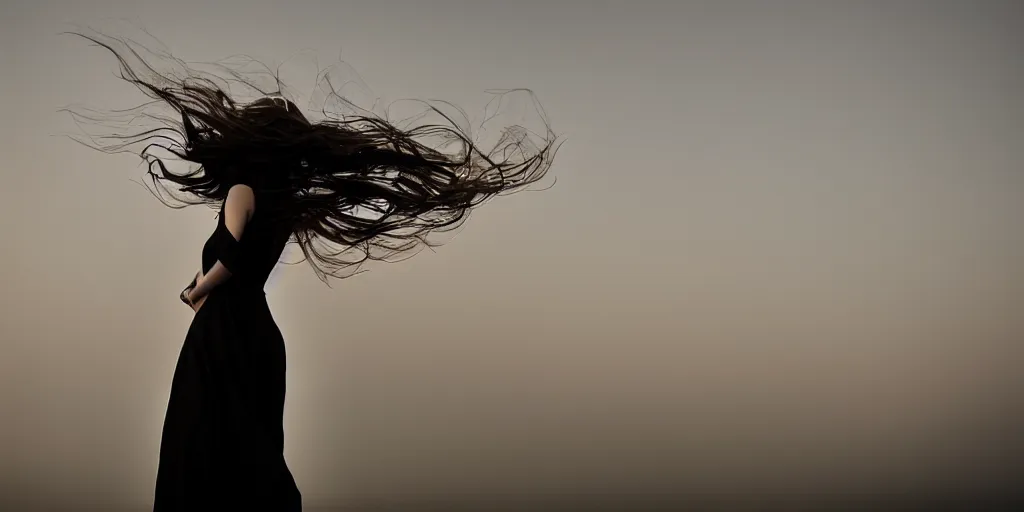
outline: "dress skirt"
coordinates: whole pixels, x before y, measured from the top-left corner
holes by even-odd
[[[286,357],[283,337],[273,318],[262,290],[247,290],[221,285],[213,290],[194,317],[184,341],[174,373],[162,434],[153,512],[236,511],[297,512],[301,510],[301,496],[284,459],[283,411],[285,396]]]

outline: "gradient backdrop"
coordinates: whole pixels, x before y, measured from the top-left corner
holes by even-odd
[[[287,458],[310,510],[426,509],[426,504],[535,502],[524,511],[568,495],[595,503],[631,495],[650,504],[666,494],[707,493],[748,497],[771,493],[992,491],[1008,488],[1024,472],[1024,58],[1024,3],[1017,1],[447,1],[259,1],[13,0],[2,10],[2,138],[0,310],[0,508],[7,510],[146,510],[150,506],[160,432],[173,366],[192,314],[176,298],[199,266],[201,245],[215,224],[212,210],[167,210],[135,182],[143,172],[131,155],[104,156],[64,137],[76,128],[58,109],[74,102],[101,108],[133,105],[146,98],[116,78],[113,57],[59,31],[120,16],[141,24],[185,60],[211,60],[242,52],[273,64],[311,48],[329,65],[341,55],[379,97],[445,98],[479,114],[489,88],[534,88],[565,143],[556,162],[554,189],[498,199],[476,214],[448,246],[326,288],[304,265],[282,268],[268,286],[269,301],[288,343]]]

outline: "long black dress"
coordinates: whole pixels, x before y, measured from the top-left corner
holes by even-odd
[[[222,206],[216,229],[202,248],[202,266],[205,275],[218,259],[233,273],[230,278],[214,288],[193,319],[181,349],[173,377],[160,448],[155,493],[154,512],[201,511],[236,511],[300,512],[302,499],[283,456],[284,439],[283,424],[286,362],[284,340],[270,312],[263,287],[283,251],[290,233],[289,227],[277,225],[261,204],[262,199],[257,193],[255,212],[237,241],[225,226]]]

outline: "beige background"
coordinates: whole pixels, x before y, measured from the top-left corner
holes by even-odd
[[[531,87],[567,141],[557,161],[555,189],[500,199],[479,212],[447,247],[326,288],[307,267],[286,267],[269,283],[267,296],[288,343],[287,458],[309,506],[335,507],[377,497],[617,493],[989,489],[1008,485],[1022,468],[1024,361],[1024,59],[1024,4],[1015,1],[519,2],[170,2],[40,0],[4,3],[2,11],[3,162],[0,201],[2,248],[0,493],[23,510],[49,503],[145,510],[150,504],[161,425],[172,369],[191,314],[176,298],[199,265],[199,248],[214,225],[212,211],[166,209],[134,182],[143,172],[131,156],[105,157],[61,136],[75,128],[57,109],[71,103],[118,107],[144,99],[113,76],[115,62],[104,52],[57,32],[123,16],[140,22],[185,60],[209,60],[241,52],[276,63],[308,47],[330,62],[339,52],[382,98],[441,98],[479,109],[490,87]]]

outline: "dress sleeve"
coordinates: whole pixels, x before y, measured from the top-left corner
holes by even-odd
[[[223,222],[220,222],[214,250],[216,259],[219,260],[226,269],[233,274],[237,273],[240,267],[241,253],[241,243],[235,239]]]

